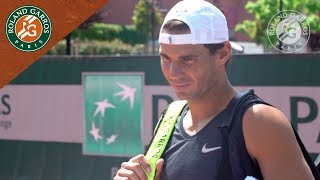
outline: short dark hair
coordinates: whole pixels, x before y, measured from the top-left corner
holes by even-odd
[[[163,27],[163,32],[169,33],[172,34],[182,34],[191,33],[189,26],[185,23],[183,21],[177,20],[174,19],[167,22]],[[217,50],[223,47],[224,45],[224,43],[218,43],[216,44],[202,44],[209,50],[211,54],[215,54]]]

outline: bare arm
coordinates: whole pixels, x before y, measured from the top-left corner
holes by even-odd
[[[279,110],[273,107],[261,104],[258,104],[248,109],[244,116],[243,123],[243,132],[246,146],[250,155],[258,162],[265,180],[310,180],[314,178],[308,165],[305,160],[303,155],[297,142],[293,131],[289,121]]]

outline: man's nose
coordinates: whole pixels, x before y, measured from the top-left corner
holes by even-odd
[[[170,75],[172,78],[181,76],[181,75],[183,71],[183,69],[179,63],[180,62],[173,61],[170,66]]]

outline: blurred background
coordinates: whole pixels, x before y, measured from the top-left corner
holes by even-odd
[[[110,0],[107,4],[89,18],[67,37],[48,52],[49,55],[59,55],[66,54],[65,48],[69,48],[67,54],[76,55],[106,55],[123,55],[157,54],[158,48],[158,44],[157,40],[160,26],[163,19],[166,14],[174,4],[180,0],[149,0],[141,1],[139,0],[123,1]],[[277,53],[278,51],[273,48],[270,43],[267,36],[267,29],[269,21],[275,14],[281,10],[292,10],[300,12],[306,17],[310,27],[310,38],[306,46],[298,53],[305,53],[316,52],[320,50],[319,45],[320,32],[319,17],[319,1],[313,0],[306,0],[302,1],[294,0],[259,0],[255,1],[239,0],[234,1],[230,0],[207,0],[219,8],[226,16],[229,28],[229,34],[230,40],[235,41],[244,47],[244,54],[252,54]]]
[[[122,162],[138,153],[142,153],[152,137],[152,133],[161,113],[169,103],[177,98],[162,75],[160,68],[158,52],[158,34],[161,23],[169,9],[179,0],[110,0],[106,4],[66,37],[53,47],[43,56],[0,91],[0,180],[79,180],[112,179]],[[231,82],[240,92],[253,87],[258,95],[284,112],[301,137],[312,158],[316,158],[320,151],[320,117],[318,116],[320,99],[320,0],[314,0],[207,0],[219,8],[226,16],[228,23],[230,40],[237,42],[245,49],[242,53],[234,52],[228,73]],[[270,42],[268,36],[268,23],[281,10],[297,11],[305,17],[309,25],[308,35],[302,41],[302,45],[293,44],[301,50],[291,53],[285,53],[278,50]],[[119,110],[106,102],[129,103],[134,100],[133,106],[139,109],[121,109],[121,114],[112,115]],[[276,47],[287,48],[280,40]],[[130,100],[130,89],[136,95]],[[126,98],[124,93],[126,88],[128,93]],[[133,124],[133,115],[137,120]],[[114,143],[117,147],[111,148]],[[278,41],[271,38],[272,42]],[[130,132],[135,132],[134,137]]]

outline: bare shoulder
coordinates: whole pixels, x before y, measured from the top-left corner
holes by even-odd
[[[243,119],[243,132],[245,140],[246,146],[251,156],[257,159],[261,158],[266,153],[270,154],[271,151],[277,151],[281,148],[287,148],[287,145],[294,146],[295,148],[299,147],[295,141],[295,137],[289,121],[281,111],[271,106],[263,104],[257,104],[248,109],[245,113]],[[282,144],[287,143],[289,144]]]
[[[259,133],[271,135],[270,130],[271,130],[275,133],[288,133],[294,135],[289,121],[286,117],[281,111],[274,107],[268,105],[262,104],[256,104],[247,110],[243,118],[244,119],[243,124],[244,128],[249,131],[249,132],[254,129],[255,133]],[[259,128],[260,132],[256,132]]]
[[[243,120],[243,132],[246,146],[249,153],[253,158],[257,160],[262,171],[264,179],[312,179],[312,174],[304,158],[296,139],[292,128],[289,121],[281,111],[274,107],[263,104],[257,104],[248,109],[244,115]]]

